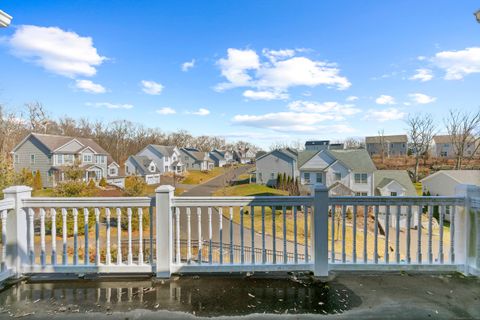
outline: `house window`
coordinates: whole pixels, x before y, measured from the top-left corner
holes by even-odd
[[[150,172],[154,172],[155,170],[155,165],[153,164],[152,163],[149,167]]]
[[[342,176],[341,178],[341,173],[335,172],[334,175],[334,181],[338,181],[341,180]]]
[[[184,157],[185,161],[188,161],[188,156],[186,156]]]
[[[129,168],[126,164],[125,169],[125,171],[128,175],[129,173]]]
[[[304,179],[306,183],[309,183],[310,181],[310,173],[306,172],[304,174]]]
[[[19,156],[20,155],[16,154],[14,156],[14,163],[17,164],[19,163]]]
[[[35,154],[31,154],[30,157],[30,164],[35,164]]]
[[[84,154],[83,157],[83,162],[92,162],[92,155],[90,154]]]
[[[390,192],[390,196],[397,196],[398,195],[397,192]]]
[[[271,179],[275,179],[275,174],[276,173],[272,172],[270,177]]]
[[[356,192],[355,195],[358,196],[367,196],[368,195],[367,192]]]
[[[116,175],[116,169],[114,168],[110,168],[109,170],[109,174],[112,175]]]
[[[72,164],[73,162],[73,155],[69,154],[70,155],[63,155],[63,159],[65,163],[68,163]]]
[[[258,173],[259,180],[262,181],[263,180],[262,175],[262,173]]]
[[[355,173],[354,176],[354,180],[356,184],[367,184],[367,179],[368,177],[366,173]]]
[[[323,178],[321,173],[317,173],[316,176],[316,183],[323,183]]]
[[[103,156],[96,156],[96,159],[97,163],[104,164],[105,162],[105,158],[107,157]]]
[[[441,157],[447,157],[447,152],[445,151],[441,151],[440,154]]]

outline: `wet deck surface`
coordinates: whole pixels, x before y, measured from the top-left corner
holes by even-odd
[[[143,278],[126,280],[75,280],[47,281],[31,280],[20,283],[0,292],[0,319],[7,319],[16,317],[42,319],[139,319],[216,317],[277,318],[281,315],[286,318],[340,318],[365,319],[388,318],[411,319],[421,318],[438,319],[480,319],[480,280],[456,274],[433,275],[396,273],[380,275],[356,274],[338,274],[333,280],[324,283],[312,280],[307,277],[291,277],[287,279],[270,279],[251,277],[183,277],[161,282]]]

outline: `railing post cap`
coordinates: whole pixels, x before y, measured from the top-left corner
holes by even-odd
[[[22,186],[12,186],[5,189],[3,191],[4,194],[13,194],[30,192],[34,189],[30,188],[32,187],[20,185]]]
[[[314,191],[317,192],[323,192],[328,191],[328,189],[325,185],[320,183],[316,183],[314,186]]]
[[[169,185],[162,185],[158,187],[157,187],[155,191],[157,193],[167,193],[174,192],[175,188],[173,186]]]

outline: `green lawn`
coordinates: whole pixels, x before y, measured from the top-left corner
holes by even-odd
[[[234,186],[223,188],[216,191],[213,195],[216,196],[281,196],[288,195],[288,192],[268,187],[263,185],[253,184],[240,184]]]
[[[206,172],[205,172],[198,170],[191,170],[186,173],[186,177],[181,182],[181,183],[186,184],[200,184],[205,182],[222,174],[228,170],[228,169],[223,168],[219,167],[216,167],[211,170]]]

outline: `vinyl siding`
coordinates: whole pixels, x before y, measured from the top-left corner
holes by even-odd
[[[284,174],[293,178],[298,178],[298,173],[296,169],[296,161],[288,157],[282,153],[275,151],[265,156],[256,162],[256,180],[258,184],[265,184],[270,186],[275,185],[277,176],[279,173]]]
[[[14,155],[18,155],[18,163],[14,163],[14,169],[18,174],[23,168],[27,168],[33,172],[39,170],[41,174],[43,187],[53,187],[53,177],[49,177],[49,171],[52,165],[52,160],[48,150],[40,143],[34,138],[30,137],[18,148]],[[31,165],[30,162],[30,157],[33,153],[35,156],[35,164]]]

